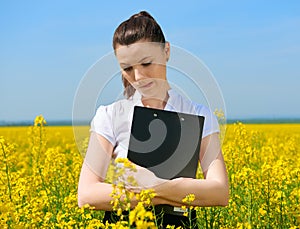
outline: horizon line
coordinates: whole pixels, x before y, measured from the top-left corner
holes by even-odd
[[[230,124],[239,122],[244,123],[254,123],[252,124],[258,123],[262,123],[260,124],[267,123],[275,123],[300,123],[300,117],[286,117],[278,118],[254,117],[252,118],[228,118],[225,123]],[[46,126],[64,126],[81,125],[90,125],[91,120],[80,120],[76,121],[68,120],[60,119],[62,120],[48,120]],[[33,120],[10,121],[0,120],[0,125],[1,127],[10,126],[29,126],[33,125]]]

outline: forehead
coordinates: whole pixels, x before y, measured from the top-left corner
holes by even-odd
[[[149,57],[150,58],[159,60],[162,55],[162,48],[161,43],[145,42],[139,42],[129,45],[117,45],[116,54],[116,56],[118,60],[121,64],[130,64],[137,63],[141,60]]]

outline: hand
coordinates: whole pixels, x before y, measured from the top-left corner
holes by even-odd
[[[157,186],[167,181],[167,180],[159,178],[151,171],[143,167],[136,165],[136,171],[128,171],[126,174],[127,179],[126,180],[128,181],[128,178],[130,178],[129,180],[133,179],[133,182],[128,182],[125,184],[125,187],[131,191],[135,192],[139,192],[143,189],[154,189],[156,185]]]

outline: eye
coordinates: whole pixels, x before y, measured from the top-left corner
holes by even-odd
[[[130,66],[122,69],[127,72],[128,72],[132,70],[132,67]]]
[[[140,64],[145,67],[146,67],[152,64],[152,62],[148,62]]]

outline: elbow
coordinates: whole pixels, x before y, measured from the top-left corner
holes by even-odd
[[[219,191],[218,194],[219,192],[218,199],[218,204],[216,205],[221,206],[225,207],[228,206],[230,197],[229,191],[229,187],[226,185],[221,187],[220,187]]]
[[[213,192],[210,193],[213,194],[209,197],[211,197],[211,206],[220,206],[224,207],[228,206],[230,197],[229,190],[229,189],[228,185],[223,185],[225,184],[218,183],[217,187],[216,185]]]
[[[228,206],[229,202],[229,195],[224,195],[224,193],[219,193],[218,195],[213,198],[215,199],[210,202],[212,203],[207,205],[209,206],[217,206],[224,207]]]
[[[229,204],[230,196],[229,189],[227,189],[226,198],[225,198],[223,206],[228,206]]]
[[[223,197],[219,199],[219,201],[218,205],[221,206],[225,207],[228,206],[229,202],[229,194],[228,194],[224,196],[221,196]]]
[[[81,208],[89,204],[89,201],[88,203],[87,198],[85,194],[81,192],[78,192],[77,203],[78,201],[78,207]]]
[[[84,191],[78,190],[77,197],[77,201],[79,209],[80,208],[89,206],[93,206],[93,203],[91,201],[91,197],[90,199],[91,196],[89,192],[88,191]]]
[[[79,208],[90,208],[96,210],[107,210],[107,206],[105,204],[104,200],[100,198],[95,197],[95,193],[93,189],[87,190],[88,189],[81,190],[79,189],[77,193],[77,203]]]

